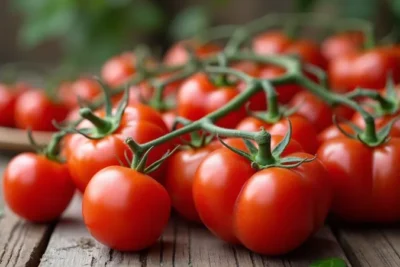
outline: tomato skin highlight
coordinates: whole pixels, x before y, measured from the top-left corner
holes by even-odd
[[[100,242],[113,249],[121,251],[138,251],[146,248],[154,244],[161,235],[168,222],[170,215],[171,202],[167,192],[161,185],[149,176],[125,167],[116,166],[112,166],[104,169],[95,174],[95,175],[88,185],[83,197],[82,206],[82,211],[85,224],[91,234]]]
[[[15,123],[18,128],[24,129],[28,129],[40,131],[57,131],[52,122],[54,120],[58,122],[61,122],[67,117],[69,109],[63,104],[57,103],[53,103],[46,95],[43,91],[37,90],[28,90],[28,91],[20,95],[16,102],[15,107]]]
[[[193,195],[197,210],[204,224],[217,236],[227,242],[234,243],[240,243],[249,249],[258,253],[270,255],[284,254],[298,247],[312,234],[320,228],[327,215],[331,201],[331,195],[330,186],[326,178],[327,172],[318,160],[303,164],[299,168],[287,169],[273,167],[256,172],[246,159],[224,148],[216,150],[204,159],[197,170],[193,186]],[[312,158],[312,155],[300,151],[289,156]]]
[[[50,160],[43,156],[32,153],[22,153],[12,159],[7,166],[3,175],[3,189],[5,201],[12,211],[19,216],[31,222],[49,222],[58,218],[67,207],[71,200],[75,191],[75,188],[66,165]]]
[[[318,156],[330,174],[329,177],[333,186],[334,197],[332,207],[332,213],[344,221],[361,222],[388,223],[400,221],[400,211],[398,208],[400,204],[400,193],[398,189],[400,185],[400,167],[398,163],[400,159],[400,139],[396,138],[392,138],[386,143],[375,148],[368,147],[357,140],[346,138],[336,138],[323,143],[318,152]]]

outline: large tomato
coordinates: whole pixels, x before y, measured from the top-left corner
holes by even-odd
[[[95,140],[88,139],[80,134],[73,134],[68,140],[66,152],[68,165],[73,179],[78,189],[83,193],[88,183],[95,173],[108,166],[119,165],[119,160],[127,164],[125,160],[125,152],[131,157],[131,153],[125,144],[125,138],[131,137],[140,144],[153,140],[166,134],[168,130],[161,117],[157,112],[144,105],[139,104],[135,106],[128,106],[125,110],[118,129],[101,139]],[[170,148],[170,144],[166,143],[153,148],[149,155],[147,163],[150,164],[161,158],[164,153]],[[86,120],[79,125],[79,128],[91,128],[92,126],[90,122]],[[163,166],[151,175],[160,179],[163,172]],[[100,111],[96,113],[100,118],[104,117],[104,111]]]
[[[334,191],[334,195],[332,207],[332,212],[343,220],[361,222],[396,222],[400,220],[400,211],[398,208],[400,204],[400,192],[398,189],[400,185],[400,166],[398,163],[400,159],[400,139],[396,138],[391,139],[382,145],[374,148],[369,147],[357,140],[346,138],[336,138],[323,143],[318,152],[318,157],[322,162],[329,173],[327,177],[331,181]]]
[[[259,54],[265,55],[276,54],[294,54],[299,56],[305,62],[315,65],[323,67],[325,64],[324,59],[320,52],[319,46],[311,40],[301,39],[293,40],[288,37],[281,32],[275,31],[270,31],[261,34],[255,37],[252,42],[252,47],[255,52]]]
[[[58,218],[66,208],[72,199],[75,188],[69,174],[68,167],[64,164],[49,160],[44,156],[31,153],[22,153],[11,160],[4,171],[3,180],[3,189],[5,201],[12,211],[24,219],[35,222],[47,222],[52,221]]]
[[[239,94],[239,90],[234,87],[218,87],[214,85],[204,73],[198,73],[189,78],[184,82],[179,90],[177,97],[177,111],[178,115],[191,120],[197,120],[218,109],[225,105]],[[244,106],[243,106],[233,111],[224,117],[217,121],[217,125],[224,127],[231,128],[235,127],[238,122],[245,117],[246,113]]]
[[[222,49],[221,47],[215,44],[211,43],[204,44],[202,45],[195,41],[191,40],[186,40],[177,43],[170,48],[166,53],[164,59],[164,63],[168,65],[181,65],[186,63],[189,59],[188,54],[186,50],[186,46],[187,46],[193,49],[197,57],[201,58],[205,58],[213,55],[221,51]]]
[[[61,86],[59,90],[59,95],[62,101],[68,108],[72,109],[78,107],[78,98],[79,98],[85,101],[90,101],[97,97],[101,92],[101,88],[99,83],[93,79],[87,78],[88,77],[83,77],[71,83],[67,83]]]
[[[326,177],[327,173],[318,159],[292,169],[273,167],[257,171],[252,168],[248,160],[232,152],[226,148],[220,148],[208,155],[202,162],[196,172],[193,187],[193,196],[197,210],[203,223],[216,235],[225,241],[232,243],[241,243],[252,251],[263,254],[274,255],[286,253],[300,246],[308,237],[322,226],[328,212],[331,200],[330,186]],[[287,155],[303,158],[311,158],[314,156],[301,152]]]
[[[364,41],[364,34],[361,32],[344,32],[334,35],[333,35],[324,40],[321,46],[321,52],[325,59],[329,62],[333,60],[344,55],[351,54],[358,52],[362,48]]]
[[[167,192],[163,186],[149,176],[128,168],[119,166],[110,166],[95,174],[95,175],[88,185],[83,197],[82,206],[82,212],[85,224],[89,231],[97,240],[111,248],[122,251],[136,251],[144,249],[154,244],[161,235],[168,222],[171,207],[170,200]]]
[[[318,147],[317,137],[317,133],[312,123],[303,117],[299,115],[293,115],[288,117],[292,125],[292,138],[301,144],[302,148],[308,153],[314,154]],[[284,136],[288,130],[288,124],[287,119],[282,119],[275,123],[271,124],[256,118],[252,117],[247,117],[240,122],[235,129],[254,132],[259,131],[262,126],[264,129],[274,135],[280,135]]]
[[[40,131],[55,131],[56,129],[53,124],[53,120],[59,122],[63,121],[68,114],[68,109],[65,105],[61,103],[57,103],[49,99],[45,92],[41,90],[29,90],[19,96],[16,102],[15,107],[15,123],[18,128],[35,130]]]

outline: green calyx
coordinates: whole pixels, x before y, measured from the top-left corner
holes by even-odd
[[[202,131],[192,131],[194,132],[190,132],[190,140],[183,139],[182,137],[180,138],[183,145],[183,149],[189,148],[190,149],[198,149],[204,147],[210,143],[211,143],[215,136],[215,135],[212,134],[208,135],[204,132]],[[176,130],[178,125],[181,124],[185,126],[193,122],[183,117],[176,117],[173,126],[173,130]]]
[[[307,159],[308,158],[288,157],[283,157],[281,156],[290,141],[291,135],[291,124],[288,119],[289,124],[289,128],[287,133],[280,143],[271,151],[271,135],[262,128],[257,134],[254,139],[255,143],[259,146],[257,147],[254,143],[247,139],[243,138],[243,140],[249,152],[246,152],[228,145],[223,140],[219,138],[220,142],[226,147],[230,150],[239,155],[249,160],[253,169],[259,170],[273,167],[286,168],[293,168],[297,167],[306,162],[309,162],[315,159],[315,157]]]
[[[129,163],[131,168],[139,172],[146,174],[148,174],[155,171],[156,170],[164,163],[166,159],[172,155],[179,147],[180,146],[176,146],[173,150],[169,151],[169,150],[159,159],[148,166],[147,165],[146,167],[149,154],[154,147],[151,147],[147,149],[143,149],[140,145],[131,138],[130,137],[125,140],[125,142],[134,155],[133,159],[130,163],[128,159],[127,160]]]
[[[61,163],[65,162],[63,161],[65,160],[60,157],[60,143],[67,133],[63,131],[58,132],[52,135],[51,139],[48,145],[40,145],[34,140],[31,129],[27,131],[29,141],[32,146],[36,151],[36,153],[43,155],[50,160],[55,161]]]

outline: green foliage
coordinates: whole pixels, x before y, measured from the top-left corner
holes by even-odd
[[[312,267],[346,267],[347,265],[345,261],[341,259],[337,258],[329,258],[331,259],[319,260],[314,262],[309,266]]]

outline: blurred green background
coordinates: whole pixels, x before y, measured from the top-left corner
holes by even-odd
[[[399,38],[400,30],[395,26],[400,24],[400,0],[207,0],[189,0],[185,1],[175,0],[0,0],[0,64],[17,61],[33,61],[72,66],[77,71],[89,69],[98,69],[107,58],[124,50],[131,49],[139,42],[149,43],[159,54],[175,41],[189,36],[212,25],[221,24],[241,24],[269,13],[284,12],[313,11],[323,13],[333,18],[348,17],[362,18],[372,21],[377,27],[377,37],[383,37],[389,34],[393,39]]]

